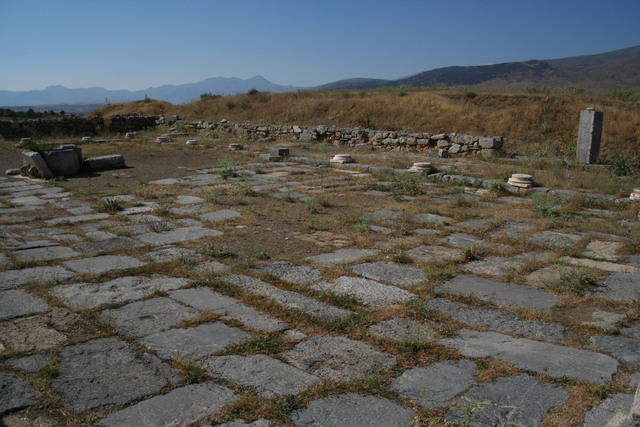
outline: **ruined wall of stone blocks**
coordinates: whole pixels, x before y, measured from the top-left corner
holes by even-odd
[[[141,130],[156,126],[157,116],[116,116],[105,119],[98,117],[89,118],[69,116],[71,117],[10,120],[0,120],[0,135],[7,139],[16,139],[28,137],[73,136],[93,136],[102,131],[107,131],[113,133],[123,133]]]
[[[228,133],[245,138],[257,140],[294,140],[311,143],[316,142],[326,142],[344,146],[388,150],[424,151],[437,150],[443,155],[451,156],[482,155],[497,155],[502,154],[503,136],[484,136],[454,133],[416,133],[355,128],[341,128],[333,126],[312,126],[255,124],[224,121],[218,122],[199,121],[192,123],[195,127],[202,129],[211,129]]]

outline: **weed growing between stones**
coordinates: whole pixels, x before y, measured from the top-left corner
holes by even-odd
[[[121,202],[116,199],[105,199],[101,204],[97,206],[96,210],[100,212],[107,213],[115,213],[123,210],[124,209]]]
[[[207,376],[206,370],[194,363],[193,361],[185,359],[174,359],[171,364],[185,380],[186,383],[189,384],[199,383],[205,381]]]
[[[597,282],[592,273],[588,269],[584,268],[577,269],[575,268],[564,268],[559,279],[549,285],[551,288],[561,292],[566,292],[578,294],[582,294],[586,291],[593,289],[597,286]]]
[[[208,256],[219,259],[226,258],[232,258],[237,256],[234,252],[227,248],[219,246],[212,242],[208,242],[201,250],[201,253]]]

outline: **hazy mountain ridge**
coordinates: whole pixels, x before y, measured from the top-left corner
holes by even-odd
[[[491,87],[514,87],[530,85],[544,85],[553,86],[578,85],[590,88],[607,89],[634,88],[640,87],[640,46],[633,47],[597,54],[555,59],[522,61],[476,66],[456,66],[439,68],[423,72],[404,78],[393,80],[368,79],[364,78],[342,80],[326,84],[315,88],[321,90],[373,88],[384,86],[468,86]],[[356,85],[351,82],[357,80]]]
[[[68,88],[59,85],[47,87],[43,90],[21,91],[12,91],[0,90],[0,106],[28,106],[56,104],[104,104],[106,100],[110,102],[118,102],[140,100],[146,96],[178,104],[188,102],[199,97],[203,93],[209,93],[221,95],[230,95],[247,92],[251,89],[272,92],[283,92],[295,90],[297,87],[280,85],[271,82],[260,75],[249,79],[218,77],[211,78],[194,83],[175,85],[165,85],[136,91],[124,90],[111,90],[100,87],[80,88]]]

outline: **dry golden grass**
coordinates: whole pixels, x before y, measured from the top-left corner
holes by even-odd
[[[186,119],[218,120],[223,119],[262,123],[353,126],[381,129],[435,132],[458,132],[488,135],[502,135],[508,138],[507,148],[511,151],[542,155],[551,155],[566,151],[576,138],[579,111],[588,107],[600,108],[605,114],[605,120],[602,156],[609,159],[622,154],[636,158],[640,157],[640,108],[632,101],[623,101],[601,94],[579,94],[478,91],[475,97],[468,96],[461,90],[438,90],[410,89],[402,92],[385,88],[376,90],[360,91],[302,92],[279,94],[262,93],[208,98],[197,100],[185,105],[173,105],[155,100],[113,104],[95,111],[102,116],[139,112],[150,114],[177,114]]]

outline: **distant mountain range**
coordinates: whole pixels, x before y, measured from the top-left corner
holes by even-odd
[[[324,90],[373,88],[387,86],[474,86],[490,88],[522,87],[528,85],[543,85],[554,86],[577,85],[589,88],[604,89],[640,88],[640,45],[599,54],[547,60],[534,60],[477,66],[456,66],[440,68],[427,71],[404,78],[393,80],[358,78],[338,81],[319,86],[315,89]]]
[[[342,80],[315,87],[305,88],[275,84],[260,76],[247,79],[216,77],[189,84],[160,86],[137,91],[121,90],[110,90],[100,87],[70,89],[62,86],[50,86],[43,90],[21,91],[0,90],[0,106],[31,106],[73,104],[103,104],[107,101],[114,102],[140,100],[148,97],[178,104],[192,101],[204,93],[230,95],[247,92],[252,89],[268,92],[285,92],[303,89],[310,90],[361,89],[389,86],[473,86],[489,88],[514,88],[529,85],[542,85],[555,86],[576,85],[588,88],[605,89],[640,88],[640,45],[599,54],[547,60],[534,60],[477,66],[454,66],[435,69],[395,80],[356,78]],[[69,107],[64,111],[73,111]]]
[[[230,95],[247,92],[252,89],[268,92],[284,92],[296,90],[296,87],[279,85],[271,82],[260,75],[249,79],[217,77],[211,78],[194,83],[178,85],[165,85],[136,91],[124,90],[109,90],[101,87],[81,88],[67,88],[63,86],[49,86],[43,90],[21,91],[12,91],[0,90],[0,106],[28,106],[66,104],[97,104],[104,105],[106,100],[110,102],[118,102],[140,100],[146,97],[162,100],[177,104],[189,102],[197,98],[204,93],[209,93],[221,95]]]

